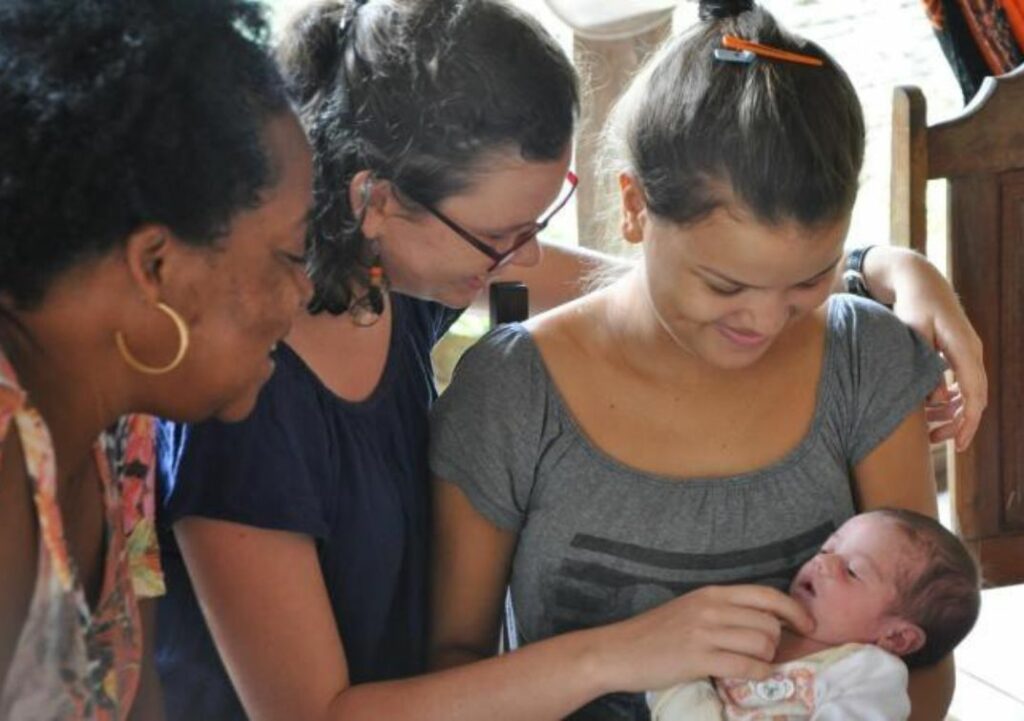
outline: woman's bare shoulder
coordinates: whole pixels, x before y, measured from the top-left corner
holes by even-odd
[[[546,353],[556,349],[560,353],[576,354],[590,352],[599,340],[602,330],[599,317],[605,302],[600,290],[547,311],[528,320],[524,325],[539,348]]]

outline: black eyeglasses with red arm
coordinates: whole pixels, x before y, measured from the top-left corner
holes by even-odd
[[[488,272],[492,272],[506,264],[516,252],[532,240],[547,227],[551,220],[568,202],[577,189],[578,177],[570,170],[565,178],[570,188],[551,208],[547,214],[528,228],[517,233],[510,246],[505,251],[498,251],[489,243],[477,237],[433,206],[415,199],[411,194],[405,194],[447,226],[461,238],[493,261],[492,265],[488,268]]]

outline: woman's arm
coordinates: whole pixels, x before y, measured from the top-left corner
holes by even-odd
[[[956,676],[953,656],[949,655],[932,666],[911,670],[908,691],[911,701],[911,710],[910,721],[941,721],[945,719],[954,692]]]
[[[906,417],[891,434],[854,467],[854,489],[857,508],[862,512],[881,507],[896,507],[909,509],[937,518],[937,493],[931,461],[924,409],[917,409]]]
[[[929,401],[928,419],[934,425],[930,439],[935,443],[955,437],[957,450],[964,451],[973,438],[987,403],[987,378],[983,362],[982,343],[963,310],[951,285],[925,257],[909,249],[887,246],[875,246],[865,256],[863,270],[870,292],[878,301],[892,306],[895,314],[943,353],[953,370],[956,382],[948,388],[942,383]]]
[[[204,613],[223,660],[248,716],[256,721],[391,720],[552,719],[559,718],[607,688],[599,675],[598,650],[590,639],[577,635],[555,650],[542,648],[520,663],[493,661],[433,675],[399,681],[351,686],[342,642],[336,627],[312,539],[297,534],[253,528],[232,523],[191,517],[180,521],[174,528]]]
[[[449,668],[491,657],[497,654],[502,609],[516,538],[515,534],[499,529],[474,510],[463,492],[451,483],[437,481],[433,488],[434,510],[434,529],[432,589],[432,611],[429,664],[434,669]]]
[[[174,531],[198,599],[226,669],[248,715],[253,719],[323,719],[337,695],[349,685],[343,646],[337,630],[312,539],[307,536],[197,517],[187,517],[174,524]]]
[[[312,541],[308,537],[191,516],[175,524],[175,534],[224,664],[249,716],[258,721],[308,719],[454,721],[484,719],[529,721],[560,718],[599,695],[622,685],[642,689],[641,680],[668,685],[686,673],[685,659],[677,650],[689,631],[689,618],[707,616],[709,610],[692,603],[685,608],[660,610],[608,629],[571,634],[478,664],[406,680],[350,686],[343,645],[338,633]],[[749,613],[777,624],[781,617],[798,626],[808,623],[792,607],[765,593],[748,594]],[[724,652],[715,666],[730,674],[762,676],[768,671],[767,663]],[[769,632],[728,632],[751,652],[769,660],[775,644],[767,643]],[[723,614],[722,625],[734,624],[736,619]]]
[[[759,677],[767,675],[781,620],[806,630],[810,622],[798,604],[782,594],[760,586],[706,590],[614,626],[564,635],[507,655],[412,679],[350,686],[342,639],[338,636],[312,539],[292,533],[253,528],[233,523],[192,517],[177,522],[175,532],[201,605],[222,658],[248,715],[257,721],[344,719],[348,721],[389,719],[417,721],[528,720],[561,718],[587,701],[614,689],[641,690],[709,673]],[[702,665],[694,664],[687,649],[698,649]]]
[[[920,409],[908,416],[893,433],[854,468],[854,487],[858,510],[865,511],[881,507],[908,508],[937,518],[937,502],[936,489],[930,459],[926,420],[924,410]],[[908,691],[911,699],[911,721],[942,721],[952,698],[955,682],[955,672],[952,655],[932,666],[911,671]]]

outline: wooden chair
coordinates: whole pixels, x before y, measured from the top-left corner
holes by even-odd
[[[1024,67],[997,78],[988,78],[971,104],[956,118],[929,126],[924,95],[916,87],[898,87],[894,93],[891,228],[893,240],[924,252],[926,236],[926,181],[944,177],[948,182],[948,245],[950,278],[983,342],[990,392],[989,405],[971,448],[947,464],[955,528],[976,553],[989,586],[1024,582]]]

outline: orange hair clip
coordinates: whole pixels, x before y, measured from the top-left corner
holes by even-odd
[[[812,66],[824,66],[824,61],[820,58],[788,51],[742,39],[732,35],[723,35],[722,40],[723,47],[738,51],[748,51],[762,57]]]

